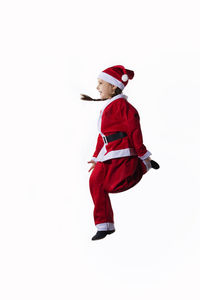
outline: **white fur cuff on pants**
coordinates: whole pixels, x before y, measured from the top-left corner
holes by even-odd
[[[100,223],[96,225],[96,227],[98,231],[102,231],[115,230],[114,223]]]
[[[145,165],[148,173],[149,169],[150,171],[151,165],[150,161],[147,161],[143,160],[143,162]]]

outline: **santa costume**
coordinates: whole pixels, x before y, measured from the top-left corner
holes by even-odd
[[[113,211],[108,193],[116,193],[125,191],[131,188],[139,182],[144,174],[148,172],[152,166],[150,161],[143,161],[153,153],[149,152],[143,143],[143,139],[140,124],[140,118],[138,112],[134,106],[128,102],[127,96],[122,93],[104,101],[105,103],[100,112],[97,126],[99,132],[95,151],[91,160],[97,162],[89,178],[89,185],[90,191],[94,204],[94,213],[93,211],[94,220],[97,230],[96,240],[98,235],[104,232],[104,236],[115,231]],[[98,78],[118,87],[122,90],[134,76],[134,72],[125,68],[121,65],[117,65],[106,69],[99,74]]]

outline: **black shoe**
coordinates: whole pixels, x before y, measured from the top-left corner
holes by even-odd
[[[92,237],[92,240],[97,240],[105,238],[105,237],[107,234],[111,234],[115,232],[115,230],[111,230],[107,231],[97,231],[96,235]]]
[[[160,168],[159,164],[155,161],[154,160],[150,160],[151,166],[153,169],[159,169]]]

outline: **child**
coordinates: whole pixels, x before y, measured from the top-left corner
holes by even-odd
[[[96,235],[92,237],[92,240],[102,239],[107,235],[115,232],[113,213],[110,199],[108,194],[122,192],[128,190],[139,182],[144,174],[148,172],[151,168],[159,168],[158,164],[150,158],[151,152],[148,151],[143,143],[143,139],[140,124],[140,118],[137,111],[127,100],[128,97],[121,92],[127,84],[134,76],[134,72],[125,68],[121,65],[117,65],[106,69],[99,74],[97,90],[99,91],[101,99],[93,99],[86,95],[82,94],[82,100],[97,101],[106,101],[100,112],[98,123],[98,128],[99,132],[95,151],[92,158],[88,163],[93,163],[89,171],[93,170],[90,176],[89,183],[90,191],[94,204],[94,220],[97,230]]]

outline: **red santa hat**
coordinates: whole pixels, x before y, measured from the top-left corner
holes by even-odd
[[[134,76],[134,71],[126,69],[121,65],[117,65],[108,68],[101,72],[98,77],[100,79],[102,79],[107,82],[118,87],[119,87],[122,91],[127,84],[128,84],[128,80],[133,78]]]

